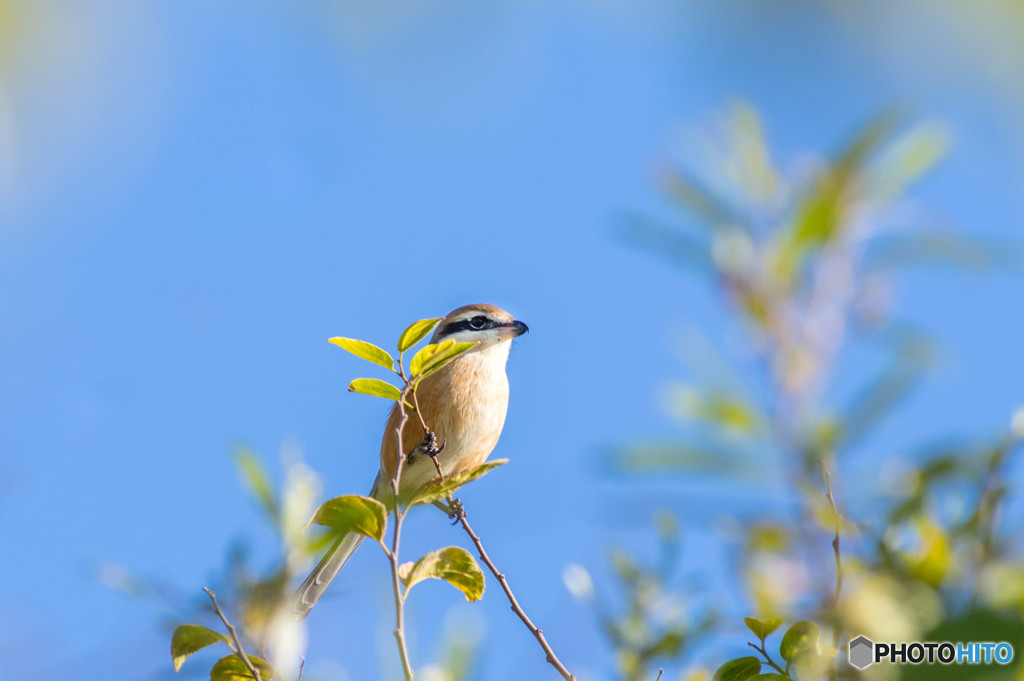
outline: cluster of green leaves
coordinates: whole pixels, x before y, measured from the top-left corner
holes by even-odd
[[[439,579],[447,582],[462,592],[469,601],[480,600],[484,590],[484,576],[472,555],[460,547],[449,547],[429,552],[415,562],[403,563],[400,569],[406,592],[414,585],[428,578]],[[375,540],[387,552],[384,540],[387,529],[387,508],[383,503],[373,498],[359,495],[345,495],[327,501],[318,508],[310,523],[327,527],[333,537],[341,536],[353,532]],[[438,498],[447,497],[447,492],[442,493],[442,483],[438,481],[429,487]],[[432,503],[417,496],[408,506]],[[473,469],[472,473],[479,477],[495,466],[491,465],[485,470]]]
[[[748,644],[760,653],[761,657],[749,656],[737,658],[724,663],[714,672],[713,681],[746,681],[750,679],[764,679],[778,681],[818,677],[831,663],[837,651],[820,641],[820,628],[812,621],[797,621],[785,632],[779,645],[778,653],[781,663],[776,661],[767,650],[766,638],[778,629],[782,622],[781,617],[762,620],[748,617],[744,619],[745,624],[758,640],[757,645],[752,642]],[[773,671],[763,672],[765,665]]]
[[[217,660],[210,669],[210,681],[243,681],[254,680],[255,676],[249,670],[230,638],[220,633],[199,625],[185,624],[179,626],[174,632],[171,645],[172,656],[175,672],[180,669],[185,659],[202,649],[218,643],[223,643],[231,649],[232,653]],[[263,657],[248,655],[249,662],[258,670],[262,681],[272,681],[275,677],[275,671],[269,662]]]
[[[393,358],[389,352],[369,342],[343,337],[332,337],[329,341],[360,358],[391,371],[404,382],[412,385],[414,391],[420,381],[438,371],[456,357],[475,346],[476,342],[458,342],[446,340],[439,343],[426,345],[413,356],[408,367],[409,375],[407,379],[404,363],[404,353],[424,339],[436,326],[441,318],[431,318],[418,321],[408,327],[400,336],[397,345],[398,359]],[[400,401],[405,391],[384,380],[372,378],[357,378],[350,383],[349,391]],[[407,408],[414,408],[406,403]]]

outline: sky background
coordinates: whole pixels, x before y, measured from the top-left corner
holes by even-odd
[[[615,231],[624,214],[663,206],[653,182],[659,165],[678,157],[687,131],[710,123],[729,103],[742,98],[760,111],[781,165],[803,150],[833,150],[871,114],[894,101],[951,129],[955,145],[940,169],[912,193],[914,203],[937,222],[975,237],[1017,238],[1024,213],[1023,15],[1008,2],[979,1],[967,15],[946,2],[866,3],[714,1],[394,2],[46,2],[2,0],[0,8],[0,490],[0,654],[6,679],[171,679],[166,608],[118,593],[95,579],[95,566],[109,561],[192,598],[217,575],[231,539],[247,536],[258,559],[271,559],[274,539],[237,480],[230,453],[242,444],[262,454],[276,475],[281,448],[296,450],[323,476],[325,496],[366,492],[375,474],[384,402],[345,393],[348,380],[372,371],[325,340],[341,334],[389,345],[406,324],[474,301],[499,305],[531,325],[507,365],[512,393],[506,430],[494,454],[513,461],[462,494],[475,528],[562,659],[584,679],[608,677],[612,666],[590,612],[569,596],[560,578],[565,564],[582,563],[605,584],[604,555],[614,543],[653,553],[649,519],[660,508],[674,509],[689,529],[685,566],[721,590],[705,573],[728,560],[728,551],[700,530],[716,522],[717,494],[742,495],[673,476],[622,478],[602,463],[608,449],[629,441],[675,437],[678,427],[658,409],[658,392],[667,379],[687,377],[677,349],[683,331],[700,328],[717,345],[735,333],[715,290],[630,247]],[[943,342],[941,361],[928,381],[864,444],[865,456],[888,454],[926,436],[982,437],[1001,431],[1024,398],[1024,278],[1007,272],[956,274],[923,269],[901,279],[895,306]],[[366,545],[310,619],[309,679],[380,679],[395,670],[386,561]],[[413,661],[430,662],[453,626],[484,631],[482,679],[554,678],[533,642],[490,581],[484,601],[470,605],[443,583],[419,586],[410,601]],[[412,514],[406,555],[467,540],[430,510]],[[188,662],[179,678],[204,678],[199,660]],[[843,370],[856,378],[866,367],[851,361]]]

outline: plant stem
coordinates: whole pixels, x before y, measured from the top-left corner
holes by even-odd
[[[834,537],[831,543],[834,555],[836,574],[836,584],[833,599],[833,624],[832,647],[838,650],[841,633],[839,609],[843,583],[843,574],[840,547],[839,520],[840,516],[834,498],[831,482],[831,477],[824,459],[822,459],[821,463],[826,489],[827,498],[837,521]],[[829,681],[835,681],[837,676],[838,653],[828,671]]]
[[[410,662],[405,637],[404,599],[399,574],[399,549],[402,521],[404,517],[399,501],[400,482],[405,459],[402,434],[409,417],[404,405],[406,396],[410,391],[410,384],[407,382],[397,403],[400,417],[396,430],[396,461],[395,470],[391,483],[394,506],[394,519],[392,545],[387,555],[390,564],[395,604],[396,628],[394,632],[403,668],[405,680],[412,681],[414,675]]]
[[[749,645],[762,654],[768,664],[781,674],[788,677],[788,673],[772,660],[772,659],[765,649],[763,639],[762,639],[760,648],[751,642],[748,642]]]
[[[487,554],[479,537],[475,533],[466,519],[465,512],[458,516],[459,521],[475,546],[481,559],[498,580],[513,610],[536,639],[546,655],[546,659],[559,673],[567,681],[575,681],[576,677],[570,673],[557,657],[544,636],[542,630],[535,626],[519,604],[508,584],[505,575],[499,571]]]
[[[244,649],[235,629],[230,623],[219,606],[214,593],[208,587],[203,587],[203,591],[209,596],[214,607],[216,613],[229,632],[235,645],[235,651],[251,674],[256,681],[262,681],[259,670],[251,661]]]

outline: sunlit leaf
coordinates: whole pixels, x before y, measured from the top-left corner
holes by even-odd
[[[251,451],[243,449],[236,451],[234,456],[236,465],[245,485],[261,504],[272,519],[277,519],[279,514],[279,506],[271,487],[268,476],[261,462]]]
[[[172,636],[171,649],[172,658],[175,671],[179,670],[184,660],[199,650],[216,643],[229,641],[226,636],[202,626],[187,624],[177,626]]]
[[[728,661],[721,665],[715,672],[711,681],[744,681],[755,677],[759,674],[761,667],[761,661],[755,657],[744,657]]]
[[[763,457],[759,460],[732,446],[728,446],[723,443],[692,444],[686,443],[650,443],[631,446],[609,452],[609,464],[616,472],[629,473],[646,473],[663,471],[704,472],[723,475],[735,480],[749,482],[762,480],[766,471]]]
[[[935,166],[947,153],[951,143],[949,131],[943,125],[932,122],[926,122],[915,126],[885,147],[871,169],[869,180],[871,186],[868,191],[875,197],[887,200],[897,196],[906,191],[908,187]]]
[[[788,550],[791,545],[790,529],[783,525],[766,521],[754,523],[750,526],[747,532],[746,551],[751,552],[758,552],[781,553]]]
[[[799,621],[792,625],[785,634],[780,645],[780,656],[788,662],[791,662],[801,654],[809,652],[817,652],[820,635],[820,628],[812,621]]]
[[[675,416],[708,422],[727,430],[744,433],[750,433],[757,429],[759,419],[756,409],[740,396],[719,391],[699,390],[680,384],[673,386],[669,397],[669,407]]]
[[[643,650],[643,657],[666,656],[673,656],[677,655],[681,652],[684,642],[684,637],[682,632],[678,631],[668,631],[656,641]]]
[[[791,681],[791,678],[777,673],[768,673],[764,674],[760,674],[753,678],[762,680],[767,681]]]
[[[891,137],[907,116],[897,107],[891,107],[881,111],[871,118],[847,143],[836,155],[833,166],[836,172],[846,177],[862,169],[869,157],[881,148],[882,143]]]
[[[211,681],[251,681],[255,678],[238,655],[233,654],[222,658],[215,663],[211,669],[210,676]],[[274,669],[267,660],[250,654],[248,658],[259,672],[262,681],[271,681],[274,677]]]
[[[904,556],[905,561],[912,574],[918,579],[936,588],[940,585],[953,563],[953,550],[952,539],[944,528],[937,523],[927,518],[919,518],[916,524],[919,543],[914,551]]]
[[[386,530],[387,510],[384,504],[374,498],[357,495],[345,495],[327,501],[317,509],[310,523],[329,527],[336,533],[356,532],[379,541],[383,539]]]
[[[429,552],[414,563],[406,563],[400,566],[400,576],[407,589],[426,579],[438,579],[446,581],[463,593],[468,601],[480,600],[484,591],[484,575],[472,555],[460,547],[449,547]]]
[[[392,370],[394,366],[394,361],[389,353],[375,345],[361,340],[341,337],[334,337],[329,339],[330,342],[344,349],[358,357],[379,365],[387,369]]]
[[[418,321],[409,326],[401,335],[397,345],[398,351],[401,353],[414,346],[430,333],[442,318],[431,318]]]
[[[457,356],[474,347],[478,343],[474,342],[465,343],[461,342],[457,343],[449,339],[437,344],[427,345],[415,354],[410,364],[410,372],[413,377],[424,378],[440,369]]]
[[[382,380],[367,378],[359,378],[352,381],[347,389],[351,392],[355,392],[368,395],[380,397],[396,401],[401,400],[401,391],[393,385]]]
[[[412,505],[431,503],[444,499],[449,495],[464,485],[481,477],[492,470],[508,462],[508,459],[498,459],[486,462],[472,469],[447,477],[443,481],[437,480],[425,486],[415,493],[409,502]]]
[[[760,620],[755,618],[745,617],[744,621],[749,630],[757,637],[762,640],[776,630],[782,623],[782,618],[772,618],[765,620]]]

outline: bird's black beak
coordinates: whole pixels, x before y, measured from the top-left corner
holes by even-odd
[[[516,320],[501,327],[502,335],[514,338],[523,334],[529,332],[529,327],[521,321]]]

